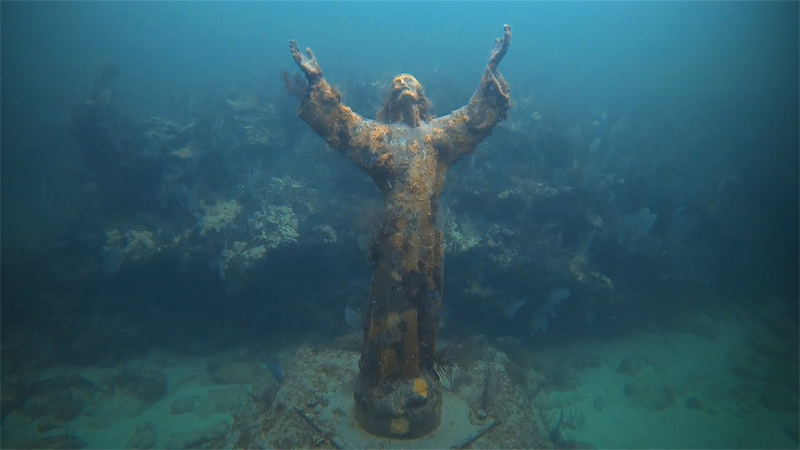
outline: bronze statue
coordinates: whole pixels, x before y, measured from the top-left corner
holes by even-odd
[[[333,148],[345,155],[374,179],[384,199],[382,224],[368,252],[373,274],[364,321],[364,336],[355,395],[355,410],[362,427],[378,436],[410,438],[419,437],[437,428],[441,420],[442,392],[434,366],[442,297],[444,246],[439,201],[447,171],[451,165],[477,148],[479,144],[506,115],[510,107],[509,87],[497,68],[510,46],[511,28],[505,24],[503,38],[496,40],[479,86],[467,105],[443,117],[433,118],[429,112],[430,104],[419,82],[412,75],[402,74],[393,79],[391,90],[375,120],[366,119],[343,104],[340,93],[327,82],[311,49],[302,54],[294,40],[290,42],[291,54],[304,76],[282,74],[287,89],[302,100],[298,115]]]

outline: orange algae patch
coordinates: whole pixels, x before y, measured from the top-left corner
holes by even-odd
[[[414,386],[413,390],[419,397],[426,398],[428,394],[427,389],[427,384],[423,378],[419,377],[414,380]]]
[[[388,166],[388,167],[393,169],[394,168],[394,164],[392,159],[392,155],[389,153],[383,153],[385,154],[381,154],[378,158],[378,163],[383,166],[389,165]]]
[[[392,434],[397,435],[402,435],[406,434],[409,430],[409,421],[405,418],[393,418],[390,423],[390,430]]]
[[[418,333],[417,318],[418,312],[414,309],[407,309],[402,314],[402,318],[406,326],[403,335],[403,356],[401,366],[401,373],[403,377],[408,378],[418,375],[419,371],[419,356]]]

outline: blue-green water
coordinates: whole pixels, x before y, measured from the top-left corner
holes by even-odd
[[[500,424],[472,443],[473,447],[797,448],[798,444],[798,4],[794,2],[297,2],[64,2],[2,2],[1,282],[2,446],[11,448],[212,447],[245,446],[302,447],[335,445],[337,432],[309,398],[301,407],[318,415],[320,429],[287,438],[287,391],[303,381],[295,355],[300,348],[355,354],[361,349],[359,324],[370,286],[370,242],[381,229],[381,197],[372,180],[330,148],[297,116],[298,101],[284,87],[280,69],[296,72],[287,41],[313,48],[326,78],[356,113],[373,120],[395,74],[415,74],[439,117],[467,103],[478,85],[494,39],[511,23],[514,39],[499,69],[511,88],[512,110],[475,152],[451,168],[435,222],[444,234],[445,254],[441,349],[458,348],[466,384],[453,392],[473,407],[471,421]],[[483,404],[478,393],[484,385],[510,404]],[[347,383],[356,367],[331,372]]]

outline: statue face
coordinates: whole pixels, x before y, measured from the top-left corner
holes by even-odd
[[[416,103],[425,98],[422,86],[416,78],[408,74],[402,74],[395,77],[392,82],[391,87],[392,90],[391,95],[396,101],[403,103],[407,102]]]
[[[390,91],[386,97],[382,106],[377,115],[377,119],[381,122],[386,123],[403,123],[411,127],[419,127],[421,122],[430,120],[431,118],[429,111],[431,103],[426,97],[422,86],[416,78],[408,74],[400,74],[392,80]]]

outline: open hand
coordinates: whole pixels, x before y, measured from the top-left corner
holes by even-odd
[[[311,49],[307,47],[306,52],[307,56],[302,54],[299,49],[296,41],[290,39],[289,46],[293,58],[297,65],[305,75],[307,80],[312,83],[322,76],[322,70],[319,66],[315,57]]]
[[[505,55],[511,42],[511,29],[510,25],[506,24],[504,26],[504,35],[502,39],[498,38],[495,41],[488,64],[488,68],[491,70],[495,70]]]

